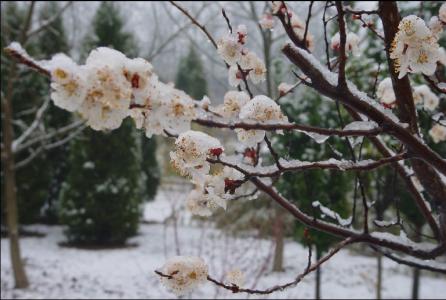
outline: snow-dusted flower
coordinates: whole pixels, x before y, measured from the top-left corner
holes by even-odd
[[[446,66],[446,50],[442,47],[441,46],[438,50],[438,58],[439,63],[445,66]]]
[[[274,26],[274,20],[272,15],[270,14],[264,14],[259,22],[260,25],[262,29],[272,29]]]
[[[169,259],[160,270],[160,272],[169,277],[160,277],[161,281],[166,287],[170,291],[179,296],[183,295],[191,291],[207,280],[208,271],[208,267],[202,258],[191,256],[176,256]]]
[[[294,85],[288,84],[284,82],[281,82],[278,87],[278,91],[280,96],[286,95],[288,93],[293,89]]]
[[[435,144],[446,140],[446,127],[442,125],[438,124],[436,124],[430,129],[429,134],[432,138]]]
[[[245,281],[245,276],[242,271],[238,269],[235,269],[228,272],[227,271],[226,277],[226,281],[233,285],[240,287],[244,285]]]
[[[130,103],[132,92],[132,85],[127,80],[123,73],[123,69],[127,59],[121,52],[105,47],[101,47],[92,51],[89,55],[86,62],[87,76],[87,82],[88,86],[86,98],[79,109],[80,113],[90,127],[96,130],[111,129],[115,129],[120,126],[124,118],[128,116],[128,110]]]
[[[224,99],[224,103],[221,110],[221,114],[225,117],[230,118],[238,117],[238,115],[242,106],[243,106],[250,100],[249,96],[246,92],[240,91],[242,92],[236,91],[229,91],[225,94]]]
[[[56,54],[50,62],[51,81],[52,80],[51,86],[52,90],[51,97],[56,106],[72,112],[77,110],[84,101],[86,93],[86,84],[84,79],[81,75],[82,70],[77,64],[64,54]]]
[[[414,88],[414,94],[413,92],[415,104],[422,103],[423,103],[425,109],[432,111],[436,109],[437,108],[439,103],[439,99],[437,95],[432,92],[430,88],[426,85],[421,85]]]
[[[248,72],[248,77],[252,82],[256,84],[264,80],[265,80],[266,72],[267,71],[265,66],[263,62],[254,52],[248,51],[244,51],[240,60],[240,66],[244,71]]]
[[[235,192],[231,193],[233,189],[236,190],[237,186],[230,185],[237,182],[244,177],[242,173],[226,166],[220,171],[213,175],[208,175],[197,178],[193,180],[196,184],[195,189],[191,191],[187,198],[186,205],[187,209],[193,214],[205,217],[211,216],[213,212],[219,208],[227,209],[227,200],[231,199],[234,196]]]
[[[386,107],[390,108],[395,106],[396,102],[396,98],[394,92],[391,79],[390,77],[387,77],[379,83],[376,94],[381,103],[383,103]]]
[[[287,121],[287,117],[283,115],[279,105],[275,101],[268,97],[263,95],[258,95],[250,101],[243,106],[241,110],[239,115],[240,119],[245,120],[256,121],[262,123],[267,123],[271,121],[275,122],[279,121]]]
[[[150,78],[153,73],[153,68],[151,64],[147,61],[141,58],[137,58],[133,59],[128,59],[124,67],[123,71],[126,78],[130,83],[132,87],[133,93],[133,101],[137,104],[141,104],[145,102],[145,97],[147,94],[147,90],[149,87]]]
[[[243,76],[237,65],[233,65],[229,68],[228,73],[228,81],[230,86],[235,87],[239,85],[241,83]]]
[[[225,61],[227,63],[231,66],[235,65],[240,59],[241,57],[242,46],[241,45],[234,36],[230,35],[228,35],[223,37],[217,41],[217,50],[219,54]]]
[[[265,80],[267,71],[265,65],[261,59],[256,56],[254,56],[251,60],[251,64],[248,69],[251,69],[249,73],[249,79],[255,84],[257,84]]]
[[[345,48],[346,52],[350,52],[355,56],[359,55],[359,46],[358,48],[359,39],[357,35],[355,33],[349,32],[346,36],[346,41]],[[331,48],[337,51],[339,51],[340,47],[340,33],[338,32],[332,37],[331,42]]]
[[[186,200],[186,207],[188,211],[194,215],[205,217],[211,216],[216,209],[221,206],[219,202],[213,200],[209,195],[205,194],[203,190],[198,187],[190,192]]]
[[[432,75],[435,71],[437,62],[439,58],[438,51],[438,43],[437,38],[426,25],[422,19],[414,15],[410,15],[402,19],[398,27],[399,29],[392,43],[391,52],[390,57],[395,60],[396,72],[399,72],[399,78],[403,77],[409,72],[416,73],[420,72],[426,75]]]
[[[443,31],[443,25],[442,23],[437,16],[432,16],[429,22],[429,28],[434,36],[438,39]]]
[[[446,23],[446,3],[443,3],[440,8],[439,11],[439,16],[438,16],[440,20],[444,23]]]
[[[246,25],[242,24],[240,24],[237,28],[236,32],[237,32],[238,38],[237,42],[243,45],[246,43],[247,35],[247,29]]]
[[[206,95],[205,94],[200,102],[200,106],[205,110],[208,110],[210,105],[211,105],[211,102],[208,96]]]
[[[176,150],[175,152],[170,152],[171,160],[175,168],[176,168],[180,171],[182,175],[189,175],[195,178],[202,177],[209,173],[210,166],[206,159],[209,157],[218,156],[217,149],[220,149],[220,155],[223,150],[223,147],[217,139],[210,136],[205,133],[196,131],[189,130],[180,134],[175,142]]]
[[[283,122],[288,121],[287,117],[283,115],[279,105],[274,101],[268,97],[263,95],[260,95],[255,97],[242,107],[239,116],[240,120],[254,121],[260,123]],[[250,147],[254,146],[264,138],[265,134],[264,130],[248,130],[238,129],[236,131],[238,135],[238,139],[247,146]]]

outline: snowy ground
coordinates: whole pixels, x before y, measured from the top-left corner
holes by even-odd
[[[64,239],[62,227],[35,225],[27,229],[46,233],[45,238],[21,238],[21,245],[31,286],[25,290],[14,290],[10,264],[8,239],[1,239],[1,298],[170,298],[174,296],[166,291],[160,283],[157,276],[153,271],[162,266],[167,258],[178,254],[202,256],[209,265],[210,275],[218,279],[223,279],[226,272],[237,268],[243,271],[247,278],[245,287],[261,289],[290,281],[306,267],[308,251],[295,242],[287,241],[285,248],[285,273],[270,273],[274,245],[271,241],[258,239],[253,237],[235,238],[219,230],[212,229],[212,223],[198,223],[191,219],[190,214],[184,212],[183,201],[189,187],[183,184],[168,184],[158,192],[156,199],[146,205],[143,216],[145,223],[141,225],[139,235],[128,242],[138,244],[138,247],[104,250],[83,250],[58,246]],[[360,256],[349,250],[342,250],[322,267],[322,296],[326,298],[375,298],[376,258]],[[384,259],[384,277],[383,298],[410,298],[411,280],[411,269]],[[433,277],[432,273],[424,272],[421,281],[421,298],[441,298],[445,287],[446,277]],[[314,298],[314,274],[310,274],[297,287],[262,298]],[[257,298],[243,294],[233,294],[208,283],[187,298]],[[172,211],[177,212],[178,231],[174,230],[172,219]]]
[[[181,254],[201,255],[209,264],[211,274],[219,279],[227,271],[236,267],[244,271],[250,279],[245,286],[261,288],[289,281],[306,266],[307,251],[292,241],[286,243],[285,253],[286,273],[269,273],[272,242],[248,237],[243,239],[231,237],[206,226],[196,227],[181,226],[178,230],[179,246],[175,245],[173,228],[158,224],[143,224],[139,235],[131,241],[138,243],[138,247],[112,250],[83,250],[59,247],[58,243],[64,240],[61,227],[32,226],[47,233],[46,238],[22,238],[21,243],[31,286],[25,290],[14,290],[9,259],[8,240],[1,239],[1,298],[165,298],[172,297],[160,284],[153,270],[161,266],[167,257],[174,255],[178,248]],[[374,298],[375,270],[376,259],[355,255],[348,250],[343,250],[323,266],[322,295],[326,298]],[[411,279],[409,269],[384,260],[385,276],[383,294],[383,298],[406,298],[410,296]],[[444,298],[445,277],[434,278],[426,272],[421,279],[421,298]],[[310,275],[296,287],[276,294],[269,298],[312,298],[314,294],[314,276]],[[208,283],[189,297],[198,298],[215,298],[248,297],[242,294],[233,295]]]

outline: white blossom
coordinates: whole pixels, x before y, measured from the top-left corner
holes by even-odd
[[[81,116],[87,120],[87,124],[92,128],[96,130],[111,129],[115,129],[120,126],[124,118],[128,116],[128,110],[130,103],[132,92],[132,87],[130,82],[128,82],[122,71],[127,59],[121,52],[105,47],[100,47],[90,52],[86,61],[87,77],[88,88],[86,97],[79,109]]]
[[[210,197],[198,188],[191,191],[187,197],[186,202],[186,208],[191,214],[203,217],[207,217],[211,216],[218,207],[217,203],[211,200]]]
[[[86,84],[81,75],[82,69],[67,56],[63,54],[57,54],[52,59],[50,63],[51,80],[52,80],[51,86],[52,90],[51,94],[51,98],[56,106],[71,112],[76,111],[84,101],[86,93]]]
[[[230,86],[234,87],[239,86],[242,80],[242,74],[238,68],[238,66],[237,65],[233,65],[229,68],[228,73],[228,81]]]
[[[393,88],[391,78],[387,77],[379,83],[376,94],[381,103],[382,103],[389,107],[394,107],[396,103],[396,99]]]
[[[246,43],[247,35],[247,29],[246,25],[242,24],[240,24],[237,28],[236,33],[237,31],[238,38],[237,42],[243,45],[244,44]]]
[[[243,106],[238,117],[242,120],[246,120],[255,121],[262,123],[267,123],[271,121],[275,122],[278,121],[287,121],[287,117],[283,115],[279,105],[273,100],[266,96],[262,95],[258,95],[250,101]]]
[[[438,106],[439,102],[439,99],[437,95],[432,92],[430,88],[426,85],[421,85],[414,88],[414,94],[413,92],[415,103],[417,104],[419,103],[423,103],[425,109],[431,111],[435,110]]]
[[[136,58],[134,59],[128,59],[123,69],[124,75],[131,85],[132,86],[133,98],[134,103],[141,104],[145,102],[145,98],[147,95],[149,87],[150,79],[153,73],[153,68],[151,64],[145,60],[141,58]]]
[[[242,92],[236,91],[229,91],[225,94],[224,99],[224,103],[221,109],[221,113],[224,117],[229,118],[231,118],[238,117],[241,107],[243,106],[250,100],[249,96],[246,92],[240,91]]]
[[[396,72],[399,72],[399,78],[404,77],[408,72],[417,73],[421,72],[427,75],[432,75],[435,71],[436,67],[436,63],[439,59],[437,38],[426,25],[422,19],[414,15],[410,15],[402,19],[398,27],[399,29],[392,43],[391,52],[390,57],[395,60]]]
[[[438,50],[438,53],[439,63],[443,65],[444,66],[446,66],[446,52],[444,48],[442,47],[441,46]]]
[[[202,178],[209,173],[210,166],[206,159],[215,156],[214,150],[219,148],[222,153],[223,147],[217,139],[210,136],[205,133],[196,131],[189,130],[180,134],[175,143],[175,152],[170,152],[171,160],[175,168],[179,170],[182,175],[189,175],[196,179],[201,177]]]
[[[226,277],[226,281],[236,286],[241,287],[244,285],[245,281],[245,276],[241,270],[239,269],[235,269],[228,272],[227,271]]]
[[[163,283],[168,290],[179,296],[183,295],[191,291],[207,280],[208,271],[208,267],[202,258],[191,256],[176,256],[169,259],[160,270],[161,273],[170,277],[160,277],[161,282]]]
[[[432,16],[429,22],[429,28],[434,36],[438,39],[443,31],[443,25],[442,23],[437,16]]]
[[[436,124],[430,129],[429,134],[432,138],[435,144],[446,140],[446,127],[442,125],[438,124]]]
[[[446,23],[446,3],[443,3],[440,8],[439,11],[439,16],[438,16],[440,20],[444,23]]]
[[[219,54],[225,61],[227,63],[231,66],[235,65],[240,59],[241,57],[242,46],[241,45],[234,36],[230,35],[228,35],[223,37],[217,41],[217,50]]]
[[[274,101],[268,97],[263,95],[260,95],[253,98],[253,99],[243,106],[240,112],[239,117],[241,120],[254,121],[261,123],[282,122],[288,121],[287,117],[283,115],[279,105]],[[250,147],[254,146],[264,138],[265,134],[264,130],[249,130],[239,129],[236,130],[239,140],[247,146]]]
[[[274,20],[272,15],[270,14],[264,14],[259,22],[260,25],[262,29],[272,29],[274,26]]]
[[[359,48],[358,46],[359,40],[358,36],[354,33],[350,32],[346,34],[346,41],[345,48],[346,52],[350,52],[355,56],[359,55]],[[331,42],[331,48],[337,51],[339,51],[340,47],[340,33],[338,32],[332,37]]]

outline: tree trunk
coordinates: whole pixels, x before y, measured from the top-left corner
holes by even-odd
[[[376,298],[378,299],[382,299],[381,293],[382,287],[382,256],[379,252],[377,255],[377,274],[376,293]]]
[[[283,263],[284,241],[284,226],[282,218],[281,213],[280,207],[276,207],[276,214],[274,222],[274,227],[275,245],[275,249],[273,265],[273,272],[282,272],[283,270]]]
[[[316,279],[315,290],[315,299],[321,299],[321,289],[320,291],[321,284],[320,279],[321,281],[321,269],[319,266],[316,270],[316,274],[315,281]],[[321,254],[316,245],[315,247],[316,257],[316,261],[319,261],[320,257],[321,259]]]
[[[419,299],[419,293],[420,273],[421,270],[418,268],[413,268],[413,274],[412,293],[412,299]],[[417,225],[416,227],[416,231],[414,239],[416,242],[420,242],[421,240],[421,228],[422,226]]]
[[[18,223],[17,203],[16,194],[16,188],[15,167],[14,156],[12,152],[13,133],[12,122],[12,105],[13,83],[16,72],[16,67],[14,64],[7,87],[7,95],[2,99],[3,123],[3,129],[4,159],[3,163],[4,181],[4,188],[6,207],[6,212],[8,233],[10,241],[10,250],[11,262],[15,280],[15,288],[24,288],[28,287],[28,280],[24,268],[20,253]]]

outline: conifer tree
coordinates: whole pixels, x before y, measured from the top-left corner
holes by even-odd
[[[62,220],[68,227],[66,234],[69,242],[108,245],[123,244],[127,238],[133,235],[137,232],[142,197],[141,192],[141,150],[137,135],[131,120],[127,119],[123,123],[120,128],[111,132],[99,132],[87,128],[82,136],[73,142],[70,149],[70,170],[68,174],[67,181],[61,192]],[[99,46],[113,47],[131,57],[137,52],[135,44],[131,35],[123,30],[124,23],[115,4],[108,2],[103,2],[98,9],[93,21],[92,35],[86,38],[86,50]]]
[[[198,55],[192,46],[190,46],[187,56],[183,57],[180,62],[178,71],[176,79],[176,87],[181,90],[183,90],[187,93],[192,97],[196,99],[201,99],[207,92],[207,83],[204,75],[202,63]]]

